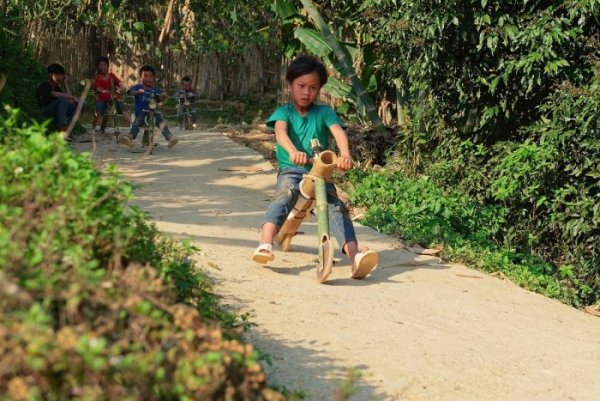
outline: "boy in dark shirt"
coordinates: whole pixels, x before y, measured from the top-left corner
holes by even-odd
[[[48,80],[40,84],[36,89],[36,97],[38,105],[41,107],[43,115],[52,118],[58,127],[58,130],[64,135],[77,107],[78,102],[76,97],[72,96],[68,83],[69,78],[63,66],[55,63],[47,66]]]

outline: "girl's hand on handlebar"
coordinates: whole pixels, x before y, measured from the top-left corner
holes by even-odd
[[[290,160],[295,164],[302,166],[308,163],[308,158],[306,153],[297,151],[295,151],[290,153]]]
[[[346,171],[352,167],[352,160],[350,156],[351,155],[340,155],[337,159],[337,168],[342,171]]]

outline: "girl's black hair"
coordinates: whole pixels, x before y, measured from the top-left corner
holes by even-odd
[[[156,75],[155,71],[153,67],[149,65],[145,65],[141,67],[139,71],[139,75],[141,76],[142,72],[147,71],[152,72],[153,75]]]
[[[180,80],[183,82],[190,82],[192,81],[190,77],[189,76],[185,76]]]
[[[108,66],[109,62],[109,61],[108,57],[102,56],[101,56],[97,58],[96,63],[96,67],[98,67],[101,62],[105,62]]]
[[[292,61],[287,70],[286,77],[287,82],[291,84],[298,77],[316,72],[319,78],[321,88],[327,83],[328,76],[325,67],[321,61],[316,58],[311,56],[304,55],[298,57]]]

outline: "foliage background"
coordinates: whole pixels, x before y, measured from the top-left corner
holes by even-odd
[[[150,64],[156,68],[160,85],[170,91],[174,90],[182,76],[190,75],[202,96],[212,99],[234,98],[272,90],[279,85],[278,37],[270,19],[269,2],[173,0],[169,2],[149,1],[142,2],[122,1],[55,1],[39,2],[28,0],[5,0],[6,7],[0,7],[0,15],[11,32],[31,49],[36,58],[45,64],[61,62],[76,81],[93,76],[96,70],[95,61],[101,55],[110,57],[113,70],[129,86],[137,81],[137,71],[141,65]]]
[[[445,202],[454,202],[456,193],[465,194],[483,210],[494,209],[497,217],[476,231],[459,234],[464,240],[472,234],[484,235],[493,247],[513,255],[528,255],[546,262],[543,268],[535,261],[525,263],[533,273],[545,274],[561,291],[549,291],[566,302],[576,305],[594,304],[600,297],[600,141],[597,112],[600,100],[598,89],[600,74],[600,2],[595,0],[533,1],[508,2],[489,0],[452,1],[432,0],[329,0],[314,2],[352,59],[365,87],[378,103],[380,116],[386,113],[395,116],[396,143],[388,152],[386,168],[401,172],[394,180],[379,180],[375,174],[372,179],[403,202],[395,203],[395,212],[385,211],[385,223],[377,218],[378,226],[385,225],[389,231],[424,245],[436,243],[452,247],[448,239],[426,235],[407,235],[406,228],[420,215],[412,209],[433,210]],[[285,49],[302,49],[332,60],[332,49],[320,45],[324,40],[318,27],[302,11],[290,13],[300,2],[277,0],[275,4],[281,20]],[[421,187],[420,176],[441,190],[420,199],[406,199],[397,189],[408,177],[414,190]],[[347,101],[338,111],[345,114],[360,113],[353,88],[346,86],[346,92],[325,87]],[[365,195],[366,187],[357,185],[355,199],[379,210],[377,200]],[[434,232],[456,224],[429,221],[422,230]],[[491,260],[486,270],[503,270],[504,263]],[[470,228],[470,222],[460,220],[461,232]],[[310,39],[305,37],[306,29],[313,29]]]

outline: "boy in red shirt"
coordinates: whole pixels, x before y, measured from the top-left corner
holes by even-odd
[[[111,102],[114,102],[113,107],[117,107],[117,112],[123,115],[131,127],[131,116],[123,103],[120,91],[121,81],[111,72],[109,72],[109,58],[102,56],[96,60],[97,71],[92,88],[96,91],[95,108],[95,115],[92,124],[92,131],[95,131],[97,122],[101,119]]]

